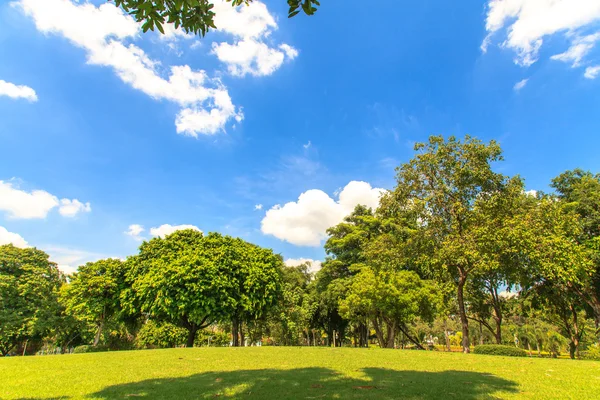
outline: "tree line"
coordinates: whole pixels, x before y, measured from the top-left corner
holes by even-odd
[[[111,259],[88,263],[66,278],[43,251],[33,248],[19,249],[11,245],[0,246],[0,353],[27,354],[46,348],[67,349],[85,344],[87,349],[245,344],[357,346],[459,349],[468,353],[474,345],[488,343],[507,344],[555,356],[566,349],[572,358],[585,354],[600,356],[600,175],[577,169],[562,173],[551,181],[552,192],[527,192],[520,176],[505,176],[493,168],[503,159],[500,146],[494,141],[486,143],[468,136],[462,139],[434,136],[415,146],[416,156],[396,169],[396,187],[384,194],[376,211],[360,205],[338,225],[330,228],[325,246],[326,258],[317,274],[310,274],[308,265],[286,267],[280,255],[237,238],[186,230],[142,243],[137,254],[124,261]]]

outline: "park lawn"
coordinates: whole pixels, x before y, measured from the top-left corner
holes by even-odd
[[[151,399],[204,399],[223,398],[258,399],[475,399],[600,399],[600,362],[529,358],[515,358],[454,353],[372,349],[289,347],[251,347],[247,348],[200,348],[129,351],[68,355],[0,358],[0,399],[60,399],[64,398],[121,399],[140,397]]]

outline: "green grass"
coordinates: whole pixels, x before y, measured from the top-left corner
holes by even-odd
[[[257,399],[472,399],[600,399],[600,362],[473,355],[454,353],[342,348],[207,348],[131,351],[54,356],[0,358],[0,399],[45,399],[72,398],[123,399],[137,397],[152,399],[200,399],[223,398]]]

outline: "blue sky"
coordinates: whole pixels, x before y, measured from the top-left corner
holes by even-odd
[[[67,271],[86,261],[108,256],[123,257],[135,253],[141,239],[164,234],[182,225],[234,235],[275,250],[286,258],[321,260],[325,226],[338,222],[356,203],[375,204],[380,190],[393,188],[395,166],[412,158],[412,145],[432,134],[474,135],[483,140],[499,140],[507,160],[497,166],[505,175],[521,174],[528,188],[546,190],[550,179],[566,169],[578,167],[598,171],[600,136],[600,6],[596,0],[508,0],[474,1],[458,5],[444,1],[399,2],[383,0],[373,3],[346,1],[343,8],[326,1],[315,16],[286,19],[287,6],[284,0],[273,0],[236,10],[221,4],[220,30],[200,39],[170,29],[167,39],[153,33],[142,34],[135,23],[105,1],[22,0],[0,3],[0,150],[0,242],[41,247]]]

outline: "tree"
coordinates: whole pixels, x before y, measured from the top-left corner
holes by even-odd
[[[300,340],[304,335],[309,344],[312,338],[308,330],[309,318],[309,309],[306,305],[309,285],[311,281],[311,274],[309,271],[310,264],[306,263],[296,266],[284,267],[282,271],[281,297],[274,308],[269,326],[271,334],[274,338],[275,343],[288,346],[301,344]]]
[[[216,322],[228,320],[238,329],[242,320],[261,317],[278,297],[280,272],[283,263],[280,257],[267,250],[241,240],[213,233],[206,236],[196,230],[181,230],[162,238],[155,238],[142,244],[138,255],[127,260],[130,267],[127,274],[132,286],[123,295],[129,309],[143,313],[158,321],[163,320],[185,328],[188,332],[186,345],[192,348],[198,331]],[[234,343],[239,344],[238,331],[234,331]]]
[[[120,259],[105,259],[94,262],[90,262],[78,268],[77,272],[72,275],[69,284],[65,285],[61,291],[61,302],[65,305],[66,313],[74,317],[78,320],[93,325],[95,332],[92,346],[98,346],[108,321],[120,312],[121,308],[120,296],[125,284],[125,265]]]
[[[144,32],[156,29],[164,34],[164,23],[172,23],[176,29],[181,27],[186,33],[200,34],[204,36],[210,29],[218,29],[214,21],[215,15],[213,1],[209,0],[113,0],[116,6],[120,7],[126,12],[133,16],[137,22],[143,23],[142,28]],[[317,10],[316,6],[320,5],[319,0],[287,0],[289,6],[288,17],[293,17],[302,11],[307,15],[313,15]],[[242,5],[249,5],[253,0],[226,0],[234,7]]]
[[[412,336],[408,327],[418,316],[427,319],[432,319],[435,300],[433,285],[426,281],[422,281],[416,273],[411,271],[376,271],[371,268],[365,267],[353,278],[346,297],[340,301],[340,310],[343,316],[351,320],[361,319],[365,318],[371,321],[376,333],[381,348],[393,348],[395,343],[395,337],[398,330],[419,348],[423,349],[418,339]]]
[[[325,244],[325,251],[329,256],[318,276],[317,288],[321,294],[325,308],[333,319],[338,321],[337,332],[343,332],[348,324],[340,318],[339,309],[339,302],[344,297],[346,289],[352,278],[368,260],[367,250],[374,240],[383,233],[383,222],[375,216],[373,210],[362,205],[357,205],[351,214],[344,218],[342,222],[327,231],[329,237]],[[356,325],[356,330],[358,334],[360,347],[368,347],[368,319],[356,319],[352,320]]]
[[[592,311],[594,316],[598,340],[600,341],[600,175],[578,169],[567,171],[552,180],[552,187],[556,190],[558,197],[564,204],[566,208],[580,215],[581,233],[576,239],[581,245],[588,248],[593,265],[587,277],[579,284],[572,284],[568,287],[584,300]]]
[[[506,177],[493,171],[490,164],[502,159],[500,146],[492,140],[488,145],[467,135],[463,142],[452,136],[446,140],[440,136],[431,136],[427,143],[418,143],[414,149],[419,152],[411,161],[397,168],[397,185],[393,192],[382,200],[383,212],[390,213],[390,209],[400,215],[410,212],[417,215],[418,226],[411,240],[416,263],[424,274],[454,283],[462,329],[463,352],[469,352],[469,331],[464,292],[466,284],[475,271],[485,265],[486,258],[483,251],[480,212],[476,206],[505,191],[509,182]]]
[[[29,248],[21,249],[9,244],[0,246],[0,354],[6,355],[21,341],[27,341],[37,336],[41,336],[50,329],[52,321],[58,310],[58,290],[65,280],[64,275],[58,270],[57,265],[49,260],[49,256],[44,252],[35,248]],[[28,346],[25,343],[23,354]]]

